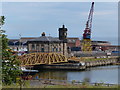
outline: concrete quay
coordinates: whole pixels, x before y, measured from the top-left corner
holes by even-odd
[[[80,62],[82,61],[71,63],[62,63],[47,65],[35,65],[33,68],[37,70],[42,70],[40,69],[44,70],[42,69],[46,70],[44,69],[49,70],[47,69],[52,70],[84,70],[90,67],[101,66],[108,65],[112,65],[117,63],[118,61],[118,59],[114,58],[110,58],[106,59],[93,61],[89,61],[83,62],[84,61]]]
[[[38,65],[34,66],[34,69],[40,70],[41,69],[46,69],[49,70],[47,69],[52,70],[85,70],[86,68],[86,66],[83,66],[79,63],[61,63],[63,64],[58,64],[44,65]]]
[[[109,65],[116,64],[118,60],[116,59],[106,59],[104,60],[92,61],[85,62],[86,69],[88,67],[90,67],[100,66]]]

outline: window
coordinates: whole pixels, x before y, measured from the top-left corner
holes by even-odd
[[[71,40],[74,42],[75,42],[75,40]]]
[[[56,52],[58,52],[58,48],[56,48]]]
[[[36,48],[38,52],[39,50],[39,45],[37,43]]]
[[[60,53],[61,52],[61,48],[59,48]]]
[[[67,40],[70,42],[71,42],[71,39]]]
[[[41,44],[41,52],[44,52],[45,48],[44,50],[44,44]]]
[[[32,50],[36,49],[35,48],[34,44],[32,44]]]
[[[17,52],[19,50],[18,46],[17,48]]]
[[[41,48],[41,52],[44,52],[44,48]]]
[[[67,36],[67,33],[65,31],[64,35]]]
[[[54,52],[54,48],[52,48],[53,53]]]

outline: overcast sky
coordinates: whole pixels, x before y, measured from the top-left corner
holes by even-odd
[[[76,3],[70,2],[55,2],[57,3],[51,2],[35,2],[37,3],[29,2],[5,2],[3,3],[2,4],[2,10],[3,14],[6,18],[4,29],[6,30],[6,34],[7,34],[9,38],[19,38],[19,34],[21,34],[23,38],[24,37],[38,37],[40,36],[42,32],[44,32],[49,36],[58,37],[58,28],[60,28],[64,23],[67,28],[68,28],[68,37],[77,37],[82,38],[83,30],[85,29],[85,25],[87,20],[89,11],[91,6],[91,2],[74,2]],[[95,4],[93,21],[92,34],[92,39],[95,40],[102,40],[109,41],[113,44],[117,44],[118,30],[118,4],[117,2],[113,3],[114,2],[108,3],[110,2],[96,2]]]

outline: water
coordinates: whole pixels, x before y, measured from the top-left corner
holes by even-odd
[[[93,67],[88,69],[84,71],[70,71],[54,70],[50,70],[40,71],[40,72],[35,74],[34,76],[35,77],[33,78],[38,77],[42,79],[48,79],[63,80],[71,81],[73,80],[80,81],[84,81],[85,79],[89,80],[90,83],[101,82],[99,83],[105,82],[103,83],[118,84],[118,66],[116,65],[113,66],[107,66]]]

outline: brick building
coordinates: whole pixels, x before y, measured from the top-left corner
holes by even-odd
[[[67,47],[80,47],[80,42],[79,38],[75,37],[68,37],[67,40]]]

